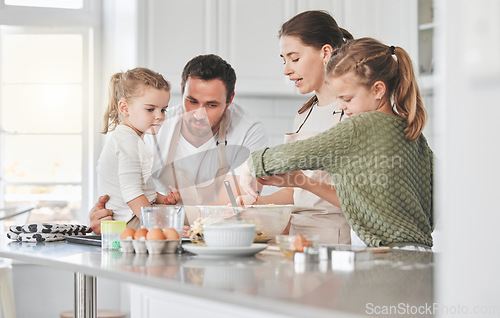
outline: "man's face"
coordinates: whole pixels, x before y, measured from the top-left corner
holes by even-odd
[[[186,82],[183,94],[183,103],[186,113],[183,120],[183,134],[186,139],[200,138],[212,136],[217,133],[221,121],[225,111],[232,101],[232,96],[230,101],[226,103],[227,91],[225,85],[220,79],[205,80],[189,77]]]

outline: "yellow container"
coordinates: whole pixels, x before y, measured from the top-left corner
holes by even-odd
[[[121,234],[126,228],[126,222],[122,221],[102,221],[101,226],[101,231],[102,235],[101,240],[101,245],[102,249],[120,249],[120,238]]]

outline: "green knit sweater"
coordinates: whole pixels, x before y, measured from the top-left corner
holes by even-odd
[[[249,163],[250,170],[257,177],[261,177],[301,170],[325,170],[330,174],[346,218],[357,235],[369,246],[421,245],[429,247],[433,245],[432,239],[433,223],[432,185],[433,181],[433,154],[423,134],[416,141],[408,141],[405,137],[406,120],[396,116],[376,111],[372,111],[353,116],[317,136],[304,140],[269,148],[252,153]]]

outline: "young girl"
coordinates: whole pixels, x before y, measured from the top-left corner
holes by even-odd
[[[422,132],[426,121],[426,112],[423,106],[410,58],[402,48],[389,47],[371,38],[364,38],[351,41],[334,52],[326,68],[328,84],[339,101],[340,107],[350,118],[338,124],[329,130],[307,140],[265,149],[252,153],[248,163],[250,169],[257,178],[304,169],[321,169],[330,172],[334,186],[318,185],[312,191],[332,203],[339,202],[349,223],[356,234],[367,246],[414,246],[428,248],[432,246],[433,217],[432,205],[433,155]],[[253,194],[255,189],[248,172],[242,176],[242,185],[249,194]],[[288,184],[292,186],[297,180],[290,179]]]
[[[142,139],[144,134],[156,135],[165,119],[165,114],[170,98],[170,84],[160,74],[145,68],[135,68],[126,72],[114,74],[111,78],[109,88],[109,102],[104,118],[104,128],[102,133],[110,133],[98,161],[97,171],[99,196],[107,194],[111,197],[105,208],[115,211],[112,219],[129,222],[135,216],[140,217],[141,207],[148,206],[155,203],[174,204],[179,200],[178,192],[172,188],[168,196],[161,195],[155,191],[151,173],[152,156]]]
[[[333,50],[352,38],[350,33],[339,27],[331,15],[325,11],[312,10],[303,12],[293,17],[283,24],[279,32],[280,44],[280,54],[284,62],[284,73],[295,85],[301,94],[315,93],[299,110],[294,122],[294,132],[285,135],[285,143],[309,138],[332,127],[342,119],[342,113],[338,108],[335,98],[326,85],[324,68]],[[310,192],[300,187],[294,188],[290,187],[281,189],[271,195],[258,197],[256,204],[294,204],[294,209],[290,223],[290,234],[319,234],[321,243],[335,243],[350,244],[350,227],[340,207],[330,203]],[[309,171],[301,171],[303,181],[302,186],[310,183],[309,179],[331,183],[328,173],[324,171]],[[278,177],[270,177],[260,181],[265,185],[279,186],[281,181]]]

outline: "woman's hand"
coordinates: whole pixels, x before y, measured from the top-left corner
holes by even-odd
[[[184,225],[183,228],[182,237],[185,238],[189,238],[190,230],[190,226],[188,225]]]
[[[239,207],[240,206],[251,205],[256,204],[257,200],[256,198],[250,195],[244,194],[242,195],[237,197],[236,200],[236,201]]]
[[[267,177],[258,178],[257,181],[263,185],[267,185],[279,187],[296,187],[303,188],[308,184],[310,179],[301,171],[295,171],[285,174],[280,174]]]
[[[113,220],[112,215],[113,217],[113,211],[105,208],[105,203],[109,201],[110,198],[108,194],[100,197],[93,208],[90,212],[89,217],[90,221],[90,225],[92,229],[95,234],[101,234],[101,222],[108,220]]]
[[[164,204],[173,205],[174,205],[181,201],[180,195],[179,191],[175,188],[171,186],[169,186],[170,192],[164,199],[163,202]]]
[[[256,178],[251,174],[249,169],[248,166],[248,161],[241,166],[240,175],[240,186],[243,190],[248,196],[253,197],[254,201],[256,201],[259,193]]]

